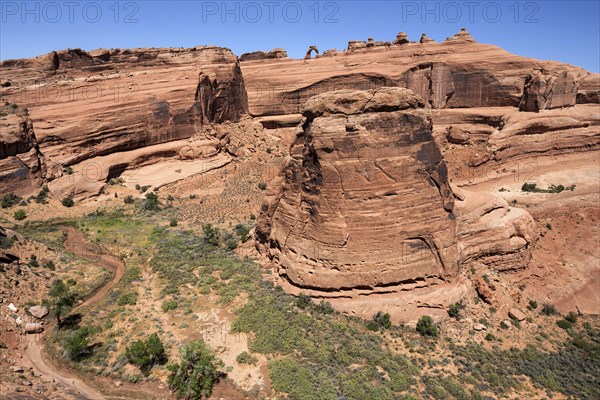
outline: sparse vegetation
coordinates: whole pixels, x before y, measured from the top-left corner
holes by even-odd
[[[9,208],[19,203],[22,199],[21,197],[16,195],[12,193],[8,193],[10,194],[6,194],[1,198],[0,203],[2,208]]]
[[[390,329],[392,325],[391,322],[389,313],[384,313],[380,311],[373,316],[371,321],[367,325],[368,330],[376,331]]]
[[[50,312],[57,320],[58,325],[61,326],[61,318],[69,313],[75,303],[75,296],[67,285],[61,280],[56,280],[49,293],[49,299],[45,302]]]
[[[148,376],[152,368],[156,365],[161,365],[167,362],[167,356],[163,345],[157,333],[153,333],[145,340],[136,340],[129,346],[126,349],[125,355],[129,363],[137,366],[145,376]]]
[[[27,217],[27,214],[25,210],[21,209],[18,210],[13,213],[13,218],[18,221],[23,220]]]
[[[449,306],[448,311],[448,315],[453,318],[460,319],[460,314],[462,309],[465,307],[462,300],[460,301],[455,303]]]
[[[178,398],[189,400],[208,398],[212,392],[213,385],[218,381],[222,374],[218,369],[223,365],[211,354],[210,350],[201,340],[193,341],[182,347],[180,351],[181,357],[180,363],[169,365],[170,374],[168,380],[170,389],[175,393]]]
[[[565,190],[573,191],[576,186],[572,185],[566,187],[560,184],[556,185],[551,184],[547,189],[542,189],[538,187],[536,183],[524,183],[520,189],[525,192],[544,193],[560,193]]]
[[[74,206],[74,202],[73,198],[69,197],[68,197],[61,199],[61,204],[66,207],[72,207]]]
[[[437,337],[439,332],[437,327],[434,323],[432,318],[427,315],[420,317],[417,323],[416,328],[417,332],[423,336]]]
[[[134,199],[132,195],[127,195],[124,199],[124,203],[126,204],[130,204],[134,203],[135,200]]]
[[[557,315],[558,313],[554,305],[548,303],[544,303],[542,306],[541,313],[543,315],[550,316]]]
[[[240,364],[248,364],[253,365],[257,363],[258,361],[257,357],[256,357],[245,351],[241,353],[236,357],[236,361]]]

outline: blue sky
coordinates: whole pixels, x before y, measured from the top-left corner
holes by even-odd
[[[0,33],[0,59],[31,57],[59,49],[80,47],[89,51],[96,48],[163,47],[187,47],[208,44],[230,47],[236,54],[279,47],[285,48],[291,57],[302,57],[309,45],[317,45],[321,51],[332,48],[344,49],[348,40],[393,40],[399,31],[407,32],[411,40],[418,40],[423,31],[439,42],[465,26],[479,42],[498,45],[513,53],[529,57],[567,62],[595,72],[600,71],[600,1],[421,1],[204,1],[86,1],[66,0],[30,2],[1,0]]]

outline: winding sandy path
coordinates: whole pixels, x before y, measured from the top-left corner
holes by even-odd
[[[98,290],[73,309],[75,311],[81,308],[95,303],[102,299],[120,280],[124,273],[124,265],[122,261],[116,257],[106,254],[100,252],[87,243],[82,232],[72,227],[64,227],[67,233],[67,237],[65,243],[65,248],[88,261],[93,263],[112,272],[111,278]],[[28,335],[26,338],[26,345],[24,355],[29,362],[40,374],[45,376],[64,385],[82,397],[91,400],[101,400],[106,398],[103,395],[80,380],[76,378],[70,373],[56,369],[51,363],[44,359],[41,340],[33,335]]]

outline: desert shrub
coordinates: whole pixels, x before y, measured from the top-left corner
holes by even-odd
[[[392,325],[391,322],[389,313],[384,313],[380,311],[373,316],[371,321],[367,325],[368,330],[376,331],[390,329]]]
[[[565,320],[572,324],[575,324],[577,321],[578,317],[576,313],[572,311],[565,316]]]
[[[337,400],[338,398],[335,388],[329,377],[316,366],[307,367],[300,364],[294,360],[289,358],[279,360],[274,360],[269,363],[269,373],[272,383],[274,389],[280,392],[288,393],[290,400]]]
[[[542,315],[551,316],[558,314],[558,313],[554,305],[548,303],[544,303],[542,307],[541,312]]]
[[[176,309],[178,306],[178,304],[176,300],[169,300],[164,302],[163,303],[161,307],[161,308],[163,312],[167,312],[171,310]]]
[[[214,228],[212,224],[204,224],[202,227],[204,236],[204,240],[209,244],[215,247],[219,245],[220,235],[219,229],[215,227]]]
[[[209,348],[200,340],[196,340],[189,343],[180,349],[181,361],[177,364],[169,365],[170,374],[168,378],[169,387],[175,393],[178,398],[192,400],[207,398],[211,395],[213,386],[219,379],[222,375],[218,369],[222,366],[222,362],[218,361],[211,353]]]
[[[34,197],[34,200],[39,204],[43,204],[47,203],[47,198],[49,191],[49,189],[47,185],[44,185],[38,195]]]
[[[65,356],[73,361],[79,361],[90,354],[91,350],[89,344],[89,337],[92,332],[91,327],[82,327],[70,333],[62,341]]]
[[[264,191],[267,187],[267,184],[263,182],[260,182],[258,185],[258,187],[259,189]]]
[[[136,292],[129,292],[121,295],[116,303],[120,306],[131,305],[135,305],[137,301],[138,296]]]
[[[537,184],[535,183],[523,183],[521,190],[525,192],[534,192],[536,189],[537,188]]]
[[[159,210],[159,202],[158,195],[154,192],[150,192],[145,195],[144,208],[146,210],[155,211]]]
[[[316,307],[317,312],[321,314],[331,314],[335,311],[334,310],[330,302],[322,300],[321,301]]]
[[[296,300],[296,306],[302,309],[304,309],[311,306],[312,305],[312,301],[311,297],[301,292]]]
[[[32,254],[30,257],[28,264],[30,267],[35,268],[39,267],[39,263],[37,259],[36,255]]]
[[[559,327],[566,330],[572,328],[573,324],[565,319],[561,319],[563,320],[559,320],[556,322]]]
[[[455,303],[449,306],[448,311],[447,311],[449,316],[458,319],[460,319],[460,313],[461,311],[464,307],[462,300],[460,301]]]
[[[22,198],[12,193],[8,193],[10,194],[6,194],[1,198],[0,203],[2,208],[9,208],[16,204],[18,204],[22,199]]]
[[[125,183],[125,180],[121,177],[117,177],[119,178],[111,178],[108,183],[110,185],[120,185]]]
[[[248,364],[253,365],[257,363],[259,361],[256,357],[245,351],[241,353],[236,357],[236,361],[240,364]]]
[[[0,236],[0,249],[5,248],[3,249],[11,248],[13,245],[15,240],[11,237],[6,237]]]
[[[493,341],[497,340],[497,338],[494,334],[490,332],[491,333],[489,333],[485,336],[485,340],[489,341]]]
[[[50,270],[54,270],[56,269],[55,264],[52,260],[48,260],[43,263],[43,267],[48,269]]]
[[[27,216],[26,210],[20,209],[16,211],[15,211],[13,215],[13,218],[18,221],[25,219]]]
[[[246,243],[248,239],[248,236],[250,231],[250,227],[244,224],[240,223],[236,225],[234,229],[235,233],[239,236],[242,243]]]
[[[61,204],[66,207],[70,207],[74,206],[74,200],[70,197],[66,197],[61,200]]]
[[[537,301],[533,300],[530,300],[529,303],[529,307],[532,309],[537,309],[538,305]]]
[[[164,364],[167,360],[167,356],[163,345],[157,333],[152,333],[147,340],[138,340],[134,342],[129,346],[126,349],[125,355],[129,363],[137,366],[145,376],[148,376],[153,366]]]
[[[423,336],[438,337],[438,328],[434,323],[432,318],[427,315],[423,315],[418,321],[416,327],[417,332]]]
[[[135,200],[134,199],[132,195],[127,195],[124,199],[124,203],[126,204],[130,204],[134,203]]]
[[[169,223],[170,226],[172,227],[176,227],[178,224],[178,222],[176,218],[172,218]]]
[[[509,329],[510,326],[504,321],[503,321],[500,323],[500,327],[503,329]]]
[[[167,200],[171,202],[175,200],[174,196],[170,194],[167,196]]]

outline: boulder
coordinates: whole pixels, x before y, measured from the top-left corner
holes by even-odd
[[[462,145],[471,143],[470,139],[469,134],[462,130],[462,129],[455,126],[449,126],[446,131],[446,138],[449,143]]]
[[[508,314],[510,318],[518,321],[522,321],[526,319],[526,314],[517,309],[513,308],[509,310]]]
[[[8,306],[8,309],[11,311],[16,313],[18,310],[18,308],[12,303],[11,302]]]
[[[43,331],[43,325],[40,323],[26,323],[25,326],[25,331],[28,335],[29,334],[39,333]]]
[[[43,319],[44,318],[48,315],[49,311],[45,306],[40,305],[36,305],[29,308],[28,310],[30,314],[39,319]]]
[[[487,329],[487,328],[484,324],[478,323],[473,325],[473,330],[478,331],[486,331]]]

